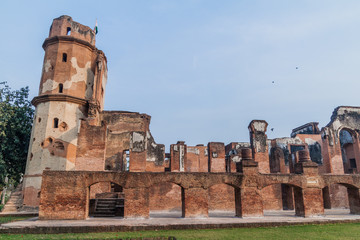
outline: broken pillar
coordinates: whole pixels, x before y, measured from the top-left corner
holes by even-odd
[[[310,160],[310,156],[308,150],[299,150],[299,162],[295,164],[295,173],[302,174],[306,176],[306,187],[302,188],[294,187],[295,209],[297,216],[308,217],[318,216],[324,214],[324,210],[322,190],[320,186],[320,182],[318,172],[318,165]]]
[[[209,142],[208,145],[208,150],[209,168],[209,172],[226,172],[225,152],[225,147],[224,143],[216,142]]]
[[[259,172],[264,173],[270,173],[269,158],[268,148],[267,143],[267,137],[266,132],[268,124],[266,121],[262,120],[252,120],[250,123],[248,128],[250,133],[250,142],[253,153],[253,160],[259,163]]]
[[[242,149],[241,153],[242,157],[241,166],[242,173],[244,174],[244,179],[240,190],[236,188],[235,189],[236,216],[243,217],[259,217],[263,216],[263,204],[260,190],[258,187],[257,179],[258,175],[258,163],[253,160],[251,156],[252,152],[251,149]]]
[[[170,166],[171,172],[184,172],[185,170],[185,161],[187,153],[187,147],[184,141],[178,141],[177,144],[172,144],[170,147],[170,156],[171,154],[170,162]]]

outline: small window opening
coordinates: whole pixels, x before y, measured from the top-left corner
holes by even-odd
[[[67,29],[67,34],[65,35],[70,35],[71,33],[71,28],[69,26]]]
[[[350,168],[356,169],[357,168],[356,161],[355,159],[350,159]]]
[[[59,93],[63,93],[63,84],[59,84]]]
[[[58,118],[54,118],[54,122],[53,126],[54,128],[58,128],[58,124],[59,120]]]
[[[65,53],[63,53],[62,60],[63,62],[67,62],[67,54]]]
[[[129,171],[130,163],[130,154],[129,150],[125,150],[123,153],[123,157],[124,163],[123,168],[124,166],[124,171]]]

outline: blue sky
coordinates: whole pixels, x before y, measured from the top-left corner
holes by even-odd
[[[291,129],[311,121],[319,121],[321,128],[328,123],[333,109],[340,105],[359,106],[360,72],[360,1],[303,0],[285,1],[228,0],[224,1],[202,0],[168,0],[78,1],[58,0],[46,1],[13,1],[2,1],[0,18],[2,32],[0,40],[0,61],[1,81],[7,81],[13,89],[28,85],[31,91],[31,98],[37,95],[44,54],[41,45],[47,36],[53,18],[63,15],[71,15],[74,21],[93,27],[97,17],[99,30],[97,37],[97,47],[105,52],[108,60],[109,76],[106,93],[105,110],[124,110],[146,113],[152,116],[151,130],[156,142],[168,145],[184,139],[189,145],[202,144],[212,141],[228,143],[234,141],[249,141],[248,124],[253,119],[265,119],[269,124],[268,138],[290,136]]]

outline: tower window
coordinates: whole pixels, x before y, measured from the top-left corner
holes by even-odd
[[[54,128],[58,128],[59,119],[58,118],[54,118],[53,126]]]
[[[67,34],[65,35],[70,35],[71,33],[71,28],[69,27],[67,27]]]
[[[356,169],[357,168],[356,164],[356,160],[354,159],[350,159],[350,168]]]
[[[63,84],[60,83],[59,86],[59,93],[63,93]]]
[[[63,53],[62,60],[63,62],[67,62],[67,54],[65,53]]]

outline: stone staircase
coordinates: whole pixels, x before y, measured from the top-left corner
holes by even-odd
[[[9,199],[5,205],[2,211],[2,213],[9,213],[18,212],[21,207],[22,203],[22,184],[19,184],[16,188],[11,194]]]
[[[124,215],[124,194],[119,192],[115,193],[113,192],[109,192],[111,193],[100,193],[96,194],[95,199],[90,199],[89,214],[89,216],[96,217],[123,217]]]
[[[96,199],[95,206],[95,211],[93,214],[94,217],[113,217],[115,216],[116,206],[116,200],[118,199],[112,198],[106,198],[102,199]]]

